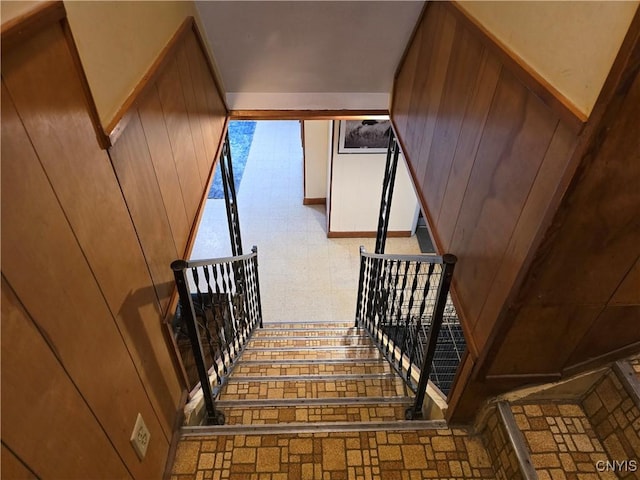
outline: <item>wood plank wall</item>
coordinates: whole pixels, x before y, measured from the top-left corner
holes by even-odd
[[[468,352],[449,401],[451,418],[468,420],[484,398],[527,383],[557,379],[568,366],[583,363],[604,324],[615,323],[616,329],[598,351],[616,349],[639,340],[638,335],[624,336],[631,323],[628,295],[637,284],[637,247],[632,246],[639,228],[629,215],[639,205],[621,171],[610,165],[608,183],[601,166],[593,169],[590,189],[572,199],[573,225],[564,224],[557,247],[545,245],[546,254],[529,269],[561,201],[595,129],[588,128],[547,89],[458,8],[447,2],[429,2],[401,65],[394,86],[391,115],[438,250],[459,256],[454,276],[453,292],[468,343]],[[620,287],[625,306],[601,311],[624,276],[630,278]],[[637,171],[637,142],[626,148],[620,162]],[[524,300],[520,295],[523,278],[537,279]],[[587,274],[599,296],[577,280]],[[599,224],[588,215],[601,211],[609,216]],[[623,249],[613,262],[605,260],[616,250]],[[595,280],[602,275],[608,278],[606,287]],[[490,377],[496,374],[508,375],[508,381]],[[626,192],[617,200],[613,198],[618,190]],[[602,201],[612,202],[605,208],[597,208]],[[637,120],[637,111],[624,113]],[[582,300],[582,308],[569,307]],[[458,403],[466,404],[458,416]],[[584,240],[599,231],[595,240]]]
[[[107,153],[97,142],[92,107],[61,6],[52,17],[50,5],[45,5],[46,14],[28,32],[18,26],[19,38],[3,30],[2,73],[2,407],[2,434],[3,468],[29,472],[40,478],[162,478],[184,385],[172,349],[168,327],[164,322],[173,288],[170,262],[185,255],[226,124],[226,109],[203,52],[191,18],[168,47],[151,84],[139,89],[126,112],[126,125],[119,125],[118,138]],[[150,429],[151,440],[145,460],[140,462],[128,441],[138,412]]]

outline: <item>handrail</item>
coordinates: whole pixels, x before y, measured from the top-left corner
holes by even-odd
[[[430,377],[441,390],[447,391],[452,377],[450,370],[456,370],[465,345],[457,315],[449,295],[449,289],[456,259],[455,255],[396,255],[368,253],[360,246],[361,265],[356,312],[356,326],[363,326],[386,358],[416,394],[414,405],[406,411],[407,419],[420,418],[427,385]],[[440,378],[443,369],[433,369],[434,360],[440,364],[449,363],[446,367],[446,379]],[[419,381],[415,384],[412,373],[419,371]],[[440,331],[445,319],[446,330]]]
[[[224,424],[224,414],[215,408],[214,395],[211,384],[211,375],[219,387],[223,384],[257,325],[262,328],[262,314],[258,272],[257,247],[253,246],[251,254],[215,259],[193,261],[177,260],[171,264],[180,298],[180,316],[187,330],[207,413],[204,421],[208,424],[219,425]]]

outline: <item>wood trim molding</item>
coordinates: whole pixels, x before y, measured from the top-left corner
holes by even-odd
[[[360,119],[372,116],[385,116],[389,115],[389,110],[230,110],[228,113],[232,120],[325,120],[348,119]]]
[[[304,198],[303,201],[303,205],[326,205],[326,198],[324,197],[322,198]]]
[[[326,234],[328,238],[376,238],[377,234],[377,231],[336,231],[330,231]],[[412,235],[412,231],[389,231],[386,235],[390,238],[410,237]]]
[[[567,98],[532,68],[518,55],[467,13],[458,3],[454,2],[442,2],[444,6],[471,32],[477,36],[500,60],[519,80],[548,106],[577,134],[581,131],[588,117],[581,111]]]
[[[33,9],[6,22],[1,25],[1,37],[2,51],[22,41],[48,25],[60,21],[66,17],[66,11],[62,1],[48,1],[36,5]]]
[[[567,378],[590,369],[595,369],[597,368],[626,357],[640,353],[640,343],[632,343],[634,344],[627,345],[619,349],[609,352],[604,355],[589,359],[588,361],[568,366],[562,370],[562,376]]]

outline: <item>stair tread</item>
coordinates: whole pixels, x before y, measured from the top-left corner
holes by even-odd
[[[406,394],[406,387],[403,380],[398,377],[392,378],[364,379],[312,381],[307,380],[273,381],[267,379],[259,381],[243,381],[239,379],[223,386],[220,395],[220,400],[263,399],[304,398],[369,397],[394,396]]]

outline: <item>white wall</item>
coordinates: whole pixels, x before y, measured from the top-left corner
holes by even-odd
[[[386,158],[386,154],[338,154],[338,120],[333,129],[333,154],[331,164],[331,191],[330,232],[375,232],[377,227]],[[411,231],[415,220],[418,204],[404,159],[400,158],[398,166],[388,231]]]
[[[327,197],[327,175],[329,156],[330,156],[329,137],[331,122],[326,120],[306,120],[304,126],[305,190],[304,195],[305,199],[318,199]]]
[[[464,1],[458,3],[491,33],[570,101],[576,109],[586,116],[590,114],[638,6],[638,0],[624,2],[608,1],[532,1]]]

